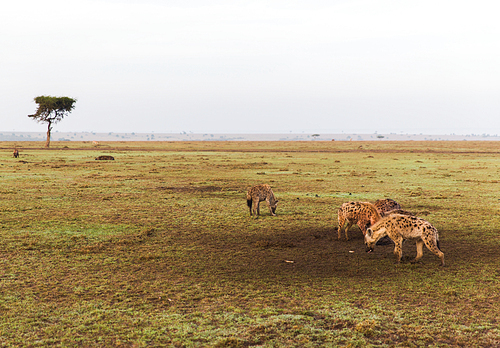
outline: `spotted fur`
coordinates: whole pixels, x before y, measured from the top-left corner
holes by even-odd
[[[377,222],[381,217],[378,211],[374,205],[368,202],[348,202],[343,204],[338,210],[338,239],[341,239],[341,234],[345,224],[347,221],[347,225],[345,231],[346,240],[348,240],[348,231],[352,225],[356,224],[361,230],[364,236],[367,227]]]
[[[418,217],[398,214],[393,214],[384,217],[368,229],[365,238],[365,244],[367,247],[367,252],[373,251],[373,248],[378,240],[386,235],[394,241],[395,245],[394,253],[397,257],[398,264],[402,257],[402,246],[403,240],[412,240],[416,241],[417,256],[413,262],[417,262],[423,255],[423,245],[425,244],[428,249],[440,258],[442,267],[444,264],[444,253],[440,250],[438,233],[437,229],[428,222]]]
[[[378,210],[380,215],[382,216],[386,215],[386,213],[392,210],[398,209],[402,209],[399,203],[392,199],[378,199],[374,204],[374,205],[377,209]]]
[[[416,215],[411,212],[406,210],[400,209],[393,209],[395,210],[391,210],[385,213],[384,216],[392,215],[393,214],[397,214],[410,216],[414,216]]]
[[[266,201],[269,207],[270,212],[272,216],[276,216],[275,212],[276,210],[278,201],[275,197],[270,185],[266,184],[261,184],[253,187],[249,189],[246,196],[247,202],[250,212],[250,216],[255,215],[256,217],[260,214],[260,210],[259,203],[262,201]]]

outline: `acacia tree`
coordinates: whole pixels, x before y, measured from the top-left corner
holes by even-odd
[[[38,108],[35,114],[31,115],[28,115],[28,117],[32,118],[40,123],[48,123],[47,138],[45,147],[48,148],[50,144],[50,137],[52,128],[54,124],[60,121],[72,111],[77,100],[67,97],[39,96],[34,98],[35,103],[38,104]]]

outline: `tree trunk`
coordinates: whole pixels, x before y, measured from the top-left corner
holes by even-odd
[[[45,146],[47,148],[49,148],[50,144],[50,138],[52,126],[51,128],[51,122],[48,122],[47,138]]]

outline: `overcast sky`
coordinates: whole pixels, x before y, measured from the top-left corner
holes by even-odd
[[[37,123],[26,116],[37,111],[33,98],[40,95],[67,96],[78,99],[75,110],[55,127],[53,131],[241,133],[349,133],[500,134],[500,6],[493,1],[320,0],[233,1],[185,0],[17,0],[4,3],[0,12],[0,131],[46,131],[46,125]]]

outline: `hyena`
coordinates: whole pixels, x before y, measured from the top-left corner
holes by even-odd
[[[18,158],[19,156],[19,152],[17,148],[15,148],[13,152],[13,156],[14,158]]]
[[[413,262],[417,262],[423,255],[423,245],[425,244],[428,249],[440,258],[442,267],[444,264],[444,253],[440,250],[438,233],[437,229],[428,222],[418,217],[398,214],[393,214],[384,217],[368,229],[365,238],[365,244],[367,247],[367,252],[371,252],[377,241],[381,238],[387,235],[394,241],[395,245],[394,253],[397,257],[398,264],[402,257],[402,246],[403,240],[412,240],[416,241],[417,256]]]
[[[346,240],[348,240],[348,231],[353,224],[357,224],[365,236],[367,227],[377,222],[381,217],[378,211],[374,205],[368,202],[348,202],[343,204],[338,210],[338,239],[341,239],[341,233],[345,223],[347,222],[347,226],[345,232]]]
[[[411,216],[415,216],[413,213],[402,209],[395,209],[387,211],[383,212],[383,213],[379,211],[382,217],[387,216],[394,214],[406,215]],[[387,236],[380,238],[380,240],[375,244],[379,245],[383,245],[390,244],[392,243],[391,239]]]
[[[397,209],[401,209],[401,207],[399,203],[392,199],[378,199],[374,204],[378,211],[381,216],[384,216],[386,212]]]
[[[262,201],[266,201],[269,207],[272,216],[276,216],[275,212],[276,210],[278,201],[275,197],[273,192],[271,188],[268,184],[261,184],[251,187],[248,191],[246,197],[248,206],[250,210],[250,217],[253,213],[256,217],[260,214],[260,210],[259,203]]]

